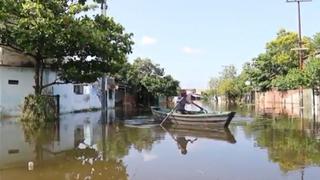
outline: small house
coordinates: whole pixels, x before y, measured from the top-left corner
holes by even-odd
[[[30,94],[34,94],[34,60],[32,57],[21,54],[9,47],[0,46],[0,116],[18,116],[21,112],[21,107],[24,101],[24,98]],[[45,94],[58,97],[58,101],[57,107],[59,107],[59,112],[64,113],[84,111],[95,109],[99,109],[102,107],[101,102],[102,93],[101,90],[101,78],[94,83],[86,84],[74,84],[70,83],[66,84],[56,84],[45,89]],[[106,85],[105,89],[107,108],[114,108],[115,104],[115,83],[113,78],[105,77],[106,79]],[[52,82],[57,79],[57,73],[49,68],[45,68],[43,76],[43,80],[44,84]]]

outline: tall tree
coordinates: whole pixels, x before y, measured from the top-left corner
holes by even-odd
[[[275,85],[280,83],[272,83],[273,80],[280,82],[287,74],[291,69],[299,67],[299,60],[298,53],[294,49],[298,47],[298,37],[297,33],[293,32],[289,32],[282,29],[277,33],[277,37],[266,44],[266,52],[262,53],[256,58],[253,59],[253,69],[250,75],[253,82],[259,90],[264,91],[271,89]],[[313,52],[315,48],[310,38],[306,37],[303,37],[303,41],[304,47],[309,48],[304,53],[305,56]],[[279,77],[279,81],[275,80]]]
[[[220,72],[220,78],[223,79],[232,79],[236,77],[237,73],[237,71],[234,65],[227,65],[229,66],[224,66],[223,70],[224,71]]]
[[[150,99],[156,100],[156,97],[161,96],[159,95],[166,96],[173,96],[177,95],[177,92],[179,88],[179,81],[175,80],[171,75],[165,75],[164,69],[158,64],[154,64],[151,60],[147,58],[144,59],[140,58],[136,58],[130,68],[126,67],[127,72],[122,74],[127,77],[121,79],[126,79],[127,83],[136,91],[138,97],[138,101],[144,103],[150,103]]]
[[[23,54],[33,57],[35,61],[34,65],[35,71],[34,82],[35,80],[35,94],[40,94],[44,88],[59,82],[58,79],[48,84],[43,84],[43,72],[46,65],[51,63],[51,68],[55,68],[60,76],[60,80],[75,82],[92,82],[105,73],[113,73],[114,68],[125,62],[125,55],[131,52],[131,47],[133,43],[131,39],[132,35],[124,32],[124,28],[110,18],[97,15],[92,18],[79,14],[83,14],[92,7],[88,5],[83,5],[83,1],[77,1],[59,0],[53,1],[37,0],[22,0],[18,3],[14,0],[2,0],[0,6],[0,45],[4,46],[8,46]]]

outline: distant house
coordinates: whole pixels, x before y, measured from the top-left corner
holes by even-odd
[[[34,87],[34,61],[32,57],[26,56],[18,53],[11,48],[0,46],[0,116],[18,116],[21,112],[21,106],[23,103],[25,97],[30,94],[34,93],[33,85]],[[44,90],[46,95],[51,95],[59,97],[58,105],[60,113],[66,113],[101,108],[101,77],[99,81],[89,84],[71,84],[73,83],[54,85],[49,87]],[[111,78],[106,77],[106,90],[107,108],[114,108],[115,104],[115,81]],[[49,68],[45,68],[43,76],[43,80],[44,84],[52,82],[57,79],[57,73]]]

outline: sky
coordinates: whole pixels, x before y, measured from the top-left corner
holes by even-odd
[[[297,3],[286,3],[286,0],[255,0],[229,1],[201,0],[194,1],[188,0],[107,0],[108,4],[107,14],[125,27],[126,31],[134,34],[134,38],[135,44],[133,48],[133,53],[128,56],[131,63],[136,57],[149,58],[154,62],[158,64],[165,69],[166,73],[172,75],[175,79],[179,80],[182,88],[207,88],[210,77],[218,77],[224,66],[234,64],[239,73],[244,63],[249,62],[260,53],[264,52],[266,43],[274,38],[277,32],[282,28],[292,31],[297,31],[298,27],[297,14]],[[320,0],[312,0],[314,1],[301,3],[302,35],[311,36],[320,31]]]

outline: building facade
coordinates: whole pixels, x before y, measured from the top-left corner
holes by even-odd
[[[34,60],[30,57],[22,55],[7,47],[0,47],[0,116],[18,116],[21,112],[21,108],[25,98],[27,96],[34,93],[34,67],[33,69]],[[52,96],[56,96],[59,98],[58,105],[60,113],[65,113],[83,111],[95,109],[99,109],[102,107],[101,102],[102,93],[101,90],[101,78],[97,82],[89,84],[74,84],[70,83],[66,84],[57,84],[44,89],[44,94]],[[106,85],[105,89],[107,108],[114,108],[115,104],[115,88],[114,79],[106,77]],[[57,74],[55,71],[48,69],[44,69],[43,80],[44,84],[52,82],[57,79]]]

